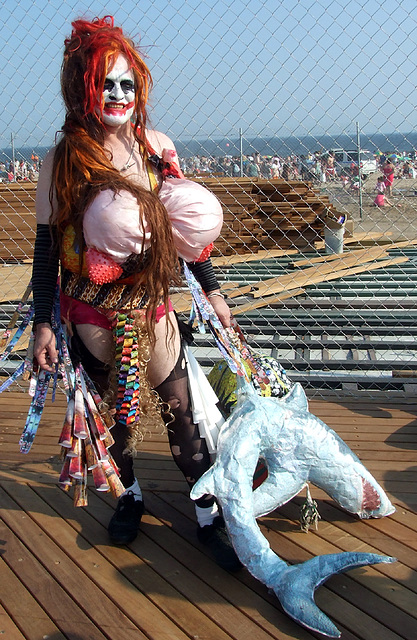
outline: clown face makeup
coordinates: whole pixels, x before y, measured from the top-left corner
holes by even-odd
[[[107,74],[104,85],[103,95],[103,106],[102,119],[105,124],[110,127],[117,127],[130,121],[134,108],[135,89],[134,84],[134,76],[127,60],[124,55],[119,54],[112,69]]]

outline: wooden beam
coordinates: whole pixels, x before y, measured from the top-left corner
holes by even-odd
[[[214,266],[226,266],[241,263],[271,259],[272,258],[285,256],[299,254],[299,250],[295,249],[288,250],[282,249],[278,249],[274,250],[260,250],[255,253],[246,253],[238,255],[215,257],[211,259]]]
[[[339,260],[317,266],[313,266],[296,273],[288,273],[277,278],[271,278],[260,282],[256,284],[248,285],[240,288],[240,294],[250,293],[256,286],[259,293],[273,293],[269,287],[281,286],[282,290],[286,287],[295,288],[299,286],[302,287],[314,282],[321,281],[322,276],[339,269],[346,270],[347,267],[351,267],[360,262],[365,263],[385,256],[385,249],[378,247],[371,249],[362,251],[359,256],[353,255],[343,255],[338,256]],[[298,284],[294,285],[296,280]]]
[[[408,261],[408,257],[400,257],[398,258],[384,260],[379,262],[363,264],[359,266],[351,268],[343,269],[333,272],[322,273],[318,272],[316,276],[305,274],[306,270],[300,273],[300,277],[294,278],[293,282],[287,282],[283,283],[277,280],[275,284],[261,287],[253,293],[254,298],[262,297],[265,293],[274,294],[284,290],[290,290],[294,288],[316,284],[342,278],[367,271],[371,271],[403,263]]]
[[[306,290],[299,288],[301,289],[295,289],[289,292],[284,292],[280,294],[271,296],[264,297],[261,299],[255,301],[251,301],[239,306],[232,308],[233,315],[237,315],[249,312],[249,311],[269,305],[278,303],[286,299],[291,298],[304,294]]]

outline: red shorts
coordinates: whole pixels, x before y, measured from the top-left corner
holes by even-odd
[[[90,305],[65,295],[61,292],[60,297],[61,317],[66,321],[76,324],[91,324],[111,331],[112,325],[109,319],[102,313]],[[165,308],[162,303],[156,310],[156,323],[165,315]],[[169,301],[168,310],[172,312],[173,308],[171,301]]]

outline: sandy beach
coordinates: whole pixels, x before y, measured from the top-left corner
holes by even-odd
[[[335,208],[342,213],[347,213],[349,218],[354,221],[354,233],[370,232],[391,233],[390,237],[393,241],[406,240],[414,240],[417,236],[417,179],[405,178],[395,179],[393,187],[393,194],[389,199],[393,205],[380,208],[374,206],[376,178],[380,174],[376,173],[363,182],[362,199],[362,218],[359,203],[359,195],[344,187],[340,181],[326,183],[318,187],[320,193],[328,195]]]
[[[417,238],[417,179],[395,179],[393,187],[393,195],[389,199],[393,205],[382,208],[375,207],[373,203],[376,195],[375,188],[378,172],[363,182],[362,201],[362,219],[360,214],[359,195],[344,187],[340,181],[330,182],[319,186],[320,193],[328,195],[331,201],[337,210],[347,214],[354,222],[354,233],[371,232],[391,233],[390,237],[393,241],[408,240],[413,240]]]

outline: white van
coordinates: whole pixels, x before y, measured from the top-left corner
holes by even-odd
[[[358,162],[358,150],[347,151],[342,149],[333,149],[328,152],[333,155],[335,159],[336,172],[340,175],[343,173],[346,174],[351,174],[352,163],[357,166],[359,164],[362,177],[366,178],[368,176],[378,171],[378,164],[374,156],[370,151],[364,150],[360,150],[360,162]]]

